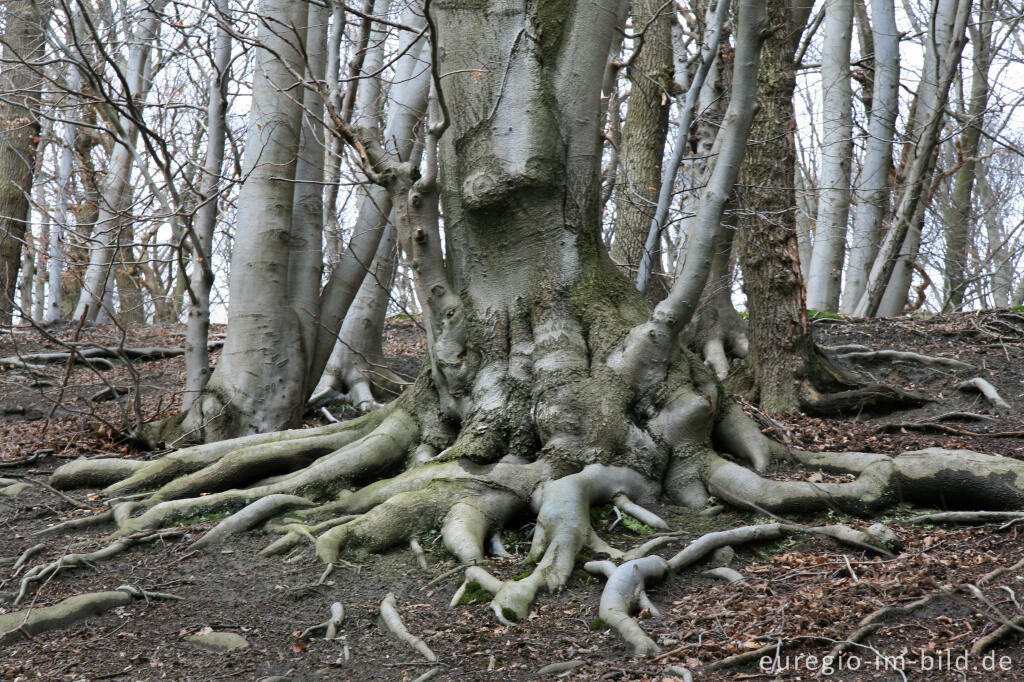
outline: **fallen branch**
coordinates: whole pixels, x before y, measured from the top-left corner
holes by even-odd
[[[902,429],[922,431],[937,431],[956,435],[972,437],[989,437],[993,438],[1010,437],[1020,437],[1024,436],[1024,431],[978,432],[955,428],[949,426],[928,421],[923,422],[909,422],[885,424],[877,428],[879,432],[889,432],[898,431]]]
[[[87,510],[93,507],[80,501],[58,490],[47,483],[31,478],[32,477],[16,474],[7,474],[13,478],[37,485],[56,495],[78,509]]]
[[[16,368],[37,369],[44,365],[66,362],[73,357],[76,362],[86,362],[99,359],[130,360],[145,361],[163,359],[183,355],[186,349],[180,348],[154,347],[124,348],[116,346],[95,346],[91,344],[82,344],[86,347],[73,347],[73,351],[61,352],[36,353],[0,358],[0,371]],[[215,340],[208,343],[209,350],[223,346],[223,340]]]

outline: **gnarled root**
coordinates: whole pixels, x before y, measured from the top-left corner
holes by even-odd
[[[497,618],[506,624],[525,617],[539,589],[543,587],[553,593],[564,586],[571,575],[577,554],[583,547],[617,558],[622,558],[622,552],[606,544],[592,528],[589,521],[589,506],[607,502],[620,495],[638,499],[651,498],[658,487],[633,470],[621,467],[592,464],[577,473],[547,482],[534,493],[534,507],[538,510],[537,523],[528,559],[538,564],[530,575],[517,581],[501,581],[492,577],[482,578],[483,568],[467,569],[467,582],[471,571],[482,588],[495,594],[491,606]]]
[[[502,462],[492,465],[475,465],[464,462],[441,462],[417,467],[393,478],[364,487],[345,501],[347,511],[364,512],[356,519],[328,530],[316,540],[317,554],[328,563],[335,561],[343,547],[360,552],[376,552],[404,542],[416,533],[429,530],[442,520],[442,536],[447,547],[466,564],[483,559],[488,534],[501,528],[505,521],[526,504],[530,494],[550,469],[542,463],[522,465],[516,462]]]
[[[125,479],[150,464],[149,462],[127,459],[113,458],[103,458],[91,459],[79,458],[57,468],[50,476],[49,484],[58,490],[67,490],[81,488],[103,487]]]
[[[970,451],[931,448],[903,453],[894,457],[869,453],[821,453],[793,452],[795,458],[802,464],[832,473],[848,473],[858,475],[852,483],[814,483],[807,481],[773,481],[713,454],[707,456],[705,480],[712,493],[733,504],[779,513],[808,512],[826,509],[838,509],[849,513],[864,514],[902,500],[932,505],[997,509],[1020,509],[1024,504],[1024,463],[1017,460]]]
[[[337,449],[362,437],[377,427],[386,415],[382,412],[372,414],[359,419],[337,424],[331,424],[313,429],[297,429],[265,434],[259,434],[185,448],[164,456],[138,469],[130,476],[110,485],[103,491],[107,494],[128,494],[167,483],[177,477],[198,471],[233,453],[247,451],[256,455],[264,448],[272,448],[293,441],[302,441],[323,436],[334,436],[330,443],[332,450]],[[55,476],[69,465],[54,471]]]
[[[645,590],[647,583],[662,579],[669,569],[668,561],[659,556],[650,556],[625,563],[618,567],[609,561],[592,561],[585,564],[584,569],[591,573],[603,575],[608,579],[600,600],[599,615],[608,625],[615,629],[626,642],[632,645],[637,656],[660,652],[656,643],[646,635],[630,614],[644,608],[656,616],[660,613],[647,596]]]
[[[391,411],[375,430],[357,441],[321,457],[299,471],[265,480],[252,488],[229,490],[203,496],[168,500],[157,503],[140,516],[126,521],[116,535],[160,527],[173,518],[188,517],[226,508],[240,508],[259,498],[282,493],[291,495],[308,491],[322,495],[327,492],[344,486],[347,481],[397,466],[417,436],[416,422],[405,411],[396,409]],[[166,487],[148,500],[146,504],[152,504],[168,491]],[[221,481],[222,470],[216,469],[210,475],[211,481]],[[188,485],[193,489],[200,484],[193,478]]]

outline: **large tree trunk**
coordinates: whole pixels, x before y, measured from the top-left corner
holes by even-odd
[[[503,624],[526,617],[539,590],[559,591],[571,579],[580,550],[631,558],[600,539],[588,520],[590,506],[609,502],[651,519],[639,506],[663,493],[674,502],[705,506],[711,493],[722,500],[776,513],[831,509],[860,513],[902,500],[985,500],[1011,509],[1024,503],[1024,465],[1014,460],[965,452],[917,452],[894,457],[856,453],[792,453],[807,466],[856,475],[851,484],[769,480],[758,475],[782,449],[768,442],[723,391],[708,368],[679,344],[679,333],[693,314],[709,271],[714,237],[735,184],[750,128],[764,12],[757,0],[740,2],[732,97],[716,147],[719,154],[688,243],[681,276],[653,312],[603,249],[599,229],[599,84],[618,12],[595,0],[573,4],[523,3],[438,9],[435,50],[442,91],[427,136],[423,177],[407,166],[392,165],[397,230],[414,272],[428,332],[428,361],[418,381],[393,404],[351,422],[208,444],[132,466],[134,473],[106,488],[109,495],[158,488],[111,512],[126,543],[174,518],[243,507],[195,544],[201,549],[274,516],[266,528],[284,534],[263,552],[277,553],[315,536],[317,556],[333,565],[346,552],[380,552],[439,525],[445,546],[468,568],[466,578],[495,595],[490,607]],[[503,553],[497,532],[522,512],[536,514],[528,576],[501,581],[482,568],[486,548]],[[443,133],[440,153],[446,248],[442,249],[438,219],[437,137]],[[56,474],[55,483],[71,471],[93,475],[110,463],[76,462]],[[631,641],[640,654],[658,651],[636,624]],[[651,558],[644,565],[678,567],[683,560]],[[744,464],[717,455],[717,447]]]
[[[245,181],[239,194],[238,231],[233,249],[227,336],[220,361],[206,388],[184,413],[144,430],[147,440],[168,441],[187,433],[190,438],[211,440],[282,428],[297,423],[338,339],[336,335],[378,247],[384,223],[374,202],[360,208],[374,218],[361,219],[347,248],[322,291],[318,291],[320,267],[322,147],[316,146],[312,129],[306,132],[307,147],[302,147],[303,112],[322,112],[323,100],[297,81],[310,64],[319,83],[322,72],[325,22],[317,10],[311,24],[304,5],[266,0],[262,12],[272,18],[260,31],[244,168]],[[403,162],[381,143],[376,122],[357,121],[357,134],[337,118],[332,122],[369,156],[365,170],[383,184],[368,191],[389,202],[396,170],[390,165]],[[395,65],[397,72],[417,76],[399,84],[395,91],[421,92],[417,85],[429,73],[409,66],[419,56],[418,35],[403,35],[402,57]],[[396,94],[404,103],[395,117],[417,120],[425,104]],[[394,131],[399,145],[411,143],[411,132]],[[313,34],[314,51],[306,47],[307,34]],[[376,102],[378,95],[370,95],[363,103]],[[292,91],[303,92],[302,105]],[[371,88],[375,79],[364,80]]]
[[[790,0],[769,0],[767,7],[769,25],[777,28],[765,42],[758,80],[758,104],[738,195],[745,217],[741,222],[740,261],[743,272],[748,311],[749,360],[762,405],[771,410],[789,412],[800,410],[800,383],[808,376],[813,344],[808,329],[795,220],[796,201],[793,186],[796,158],[793,95],[795,84],[795,51],[808,14],[808,8],[794,5]]]
[[[243,173],[245,180],[239,193],[237,217],[238,229],[232,252],[232,265],[229,292],[229,332],[219,363],[205,390],[195,401],[189,413],[199,420],[192,429],[222,413],[207,429],[215,433],[219,423],[233,423],[222,434],[268,431],[294,422],[304,400],[303,392],[308,358],[302,343],[299,319],[289,303],[288,277],[295,170],[301,123],[301,89],[295,88],[305,69],[303,56],[307,5],[286,0],[264,0],[262,12],[276,23],[261,25],[257,55]]]
[[[44,52],[44,30],[51,7],[50,3],[31,0],[12,0],[6,4],[4,17],[5,23],[0,54],[0,180],[0,326],[10,324],[23,244],[29,219],[30,204],[29,200],[36,162],[36,147],[40,132],[40,122],[36,112],[39,102],[42,77],[32,63],[40,60]]]

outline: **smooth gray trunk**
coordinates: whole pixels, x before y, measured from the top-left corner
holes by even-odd
[[[53,212],[54,220],[51,226],[49,243],[48,278],[49,299],[44,316],[45,321],[49,323],[59,320],[61,316],[63,288],[62,283],[62,270],[65,258],[63,246],[63,233],[71,228],[69,205],[71,198],[71,187],[74,158],[74,147],[76,136],[76,120],[77,99],[72,93],[77,92],[81,84],[81,75],[76,65],[72,64],[68,66],[66,78],[67,93],[63,97],[59,107],[64,111],[61,126],[60,144],[55,177],[56,190]]]
[[[895,270],[898,255],[909,251],[902,244],[914,221],[932,175],[933,155],[938,139],[950,85],[956,72],[964,45],[966,25],[970,17],[970,0],[940,0],[925,60],[925,67],[917,95],[917,115],[922,124],[914,128],[918,136],[904,179],[905,185],[890,226],[870,271],[864,292],[853,311],[856,316],[871,316],[891,311],[894,307],[879,310],[887,285],[893,288],[888,300],[901,299],[905,301],[910,281],[911,267]],[[892,314],[902,311],[902,304]]]
[[[869,269],[877,253],[881,227],[890,203],[889,171],[892,165],[892,147],[898,110],[899,66],[899,37],[896,25],[893,0],[871,0],[873,43],[875,47],[872,104],[864,159],[856,188],[857,206],[850,238],[842,312],[851,313],[864,290]]]
[[[836,313],[838,307],[850,198],[852,151],[852,90],[850,80],[850,55],[853,20],[853,0],[827,0],[822,64],[823,110],[823,137],[817,223],[807,286],[807,308]]]
[[[331,399],[349,403],[359,411],[366,412],[381,405],[373,391],[373,387],[386,382],[387,372],[383,365],[382,339],[385,319],[397,262],[397,234],[390,225],[385,231],[373,263],[351,306],[339,333],[339,340],[334,349],[321,379],[310,400],[315,405]]]
[[[186,378],[185,391],[182,398],[182,409],[187,409],[209,381],[211,371],[208,348],[208,336],[210,320],[210,294],[214,280],[212,265],[213,238],[218,215],[219,183],[223,164],[226,123],[228,69],[231,53],[230,17],[228,0],[215,0],[217,26],[212,67],[214,77],[210,84],[207,109],[207,148],[197,198],[199,205],[193,224],[193,233],[190,240],[192,267],[189,277],[185,350]]]

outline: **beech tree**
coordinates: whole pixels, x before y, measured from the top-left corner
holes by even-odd
[[[930,503],[970,498],[1003,508],[1024,505],[1024,467],[1019,461],[976,453],[930,450],[891,456],[877,454],[791,452],[764,437],[724,391],[712,371],[678,341],[704,290],[716,235],[748,147],[762,41],[777,23],[758,0],[737,3],[730,99],[715,146],[718,153],[690,230],[677,281],[653,310],[608,256],[600,235],[601,84],[619,14],[617,7],[594,1],[427,5],[424,29],[407,31],[410,48],[427,36],[434,95],[419,168],[384,150],[374,134],[332,118],[331,125],[363,159],[365,172],[392,196],[398,241],[411,262],[427,334],[427,357],[419,379],[395,401],[354,421],[313,429],[257,433],[296,421],[314,367],[332,348],[313,321],[334,332],[342,315],[330,282],[317,309],[296,310],[307,269],[294,274],[297,217],[293,202],[303,108],[297,86],[316,62],[303,56],[317,6],[281,0],[264,0],[236,246],[228,340],[214,377],[196,403],[231,415],[217,430],[248,435],[180,450],[152,461],[82,460],[57,471],[54,485],[106,479],[108,495],[127,496],[103,518],[116,522],[114,552],[173,518],[227,508],[239,509],[198,542],[202,548],[290,509],[288,522],[269,524],[282,535],[264,551],[272,554],[313,537],[320,559],[333,564],[346,552],[380,552],[440,523],[445,544],[468,567],[466,579],[493,593],[492,610],[502,623],[526,617],[538,591],[564,588],[584,546],[626,563],[593,566],[625,606],[642,596],[642,583],[694,560],[685,550],[670,560],[645,556],[654,544],[626,554],[605,544],[589,525],[589,506],[610,501],[658,524],[643,506],[662,496],[678,504],[702,508],[712,495],[729,503],[778,513],[830,509],[862,513],[902,500]],[[473,563],[499,548],[502,527],[524,510],[536,515],[529,576],[501,582]],[[803,464],[855,475],[850,484],[770,480],[757,473],[787,453]],[[641,654],[658,650],[622,607],[612,624]],[[763,530],[738,529],[732,541],[785,533],[783,524]],[[363,257],[367,263],[381,241],[376,230]],[[879,538],[860,532],[856,541],[878,547]]]

